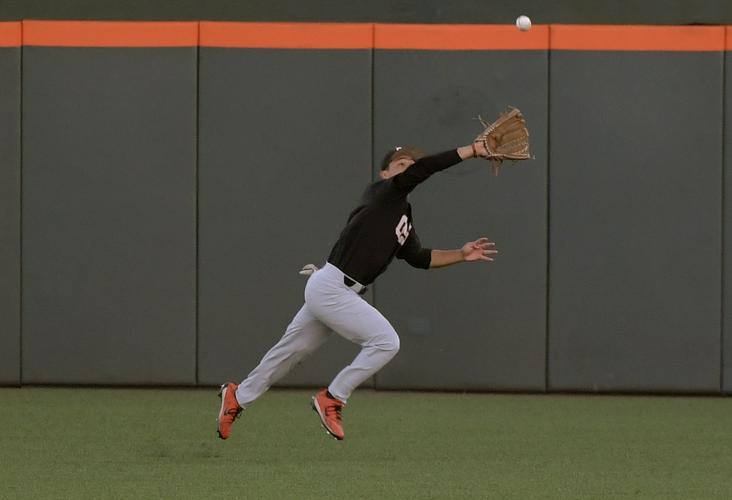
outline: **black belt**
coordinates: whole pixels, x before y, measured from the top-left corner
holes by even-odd
[[[357,294],[361,295],[365,294],[368,289],[368,287],[361,284],[352,279],[345,275],[344,276],[344,284],[348,287],[355,291]]]

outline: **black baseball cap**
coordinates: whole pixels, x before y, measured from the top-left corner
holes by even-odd
[[[413,159],[415,162],[424,156],[424,153],[420,150],[411,146],[396,146],[389,150],[384,157],[381,163],[381,170],[386,170],[391,162],[402,157]]]

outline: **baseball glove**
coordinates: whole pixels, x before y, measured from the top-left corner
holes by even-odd
[[[519,109],[510,107],[492,123],[488,125],[479,115],[478,119],[486,129],[474,140],[478,142],[482,142],[488,152],[486,159],[490,160],[496,176],[504,160],[520,161],[532,158],[529,151],[529,134],[524,117]]]

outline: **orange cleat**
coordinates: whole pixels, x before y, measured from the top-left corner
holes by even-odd
[[[312,408],[320,417],[321,423],[327,432],[337,440],[344,440],[344,435],[341,413],[342,409],[346,404],[330,395],[327,389],[323,389],[312,397]]]
[[[243,409],[238,403],[236,396],[237,385],[233,383],[222,384],[219,396],[221,399],[221,408],[217,419],[218,425],[218,437],[224,440],[230,436],[232,426],[234,422],[240,415]]]

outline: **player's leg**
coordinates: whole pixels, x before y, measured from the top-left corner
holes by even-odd
[[[270,388],[271,385],[283,377],[295,366],[324,343],[332,332],[310,312],[307,305],[303,305],[287,328],[285,333],[278,343],[265,354],[257,367],[252,370],[244,381],[240,383],[236,392],[236,397],[241,407],[245,408]]]
[[[344,435],[341,420],[341,409],[355,388],[378,371],[395,356],[399,348],[399,339],[395,330],[382,314],[345,285],[343,281],[343,274],[331,266],[326,266],[308,282],[305,295],[310,312],[330,328],[349,340],[363,347],[352,363],[341,371],[332,382],[328,388],[321,391],[313,398],[313,405],[327,431],[338,439],[343,439]]]
[[[338,307],[324,313],[322,319],[329,327],[345,338],[360,345],[362,349],[350,364],[346,367],[336,376],[328,387],[328,391],[335,397],[345,403],[356,388],[386,365],[398,352],[400,345],[399,337],[390,323],[379,311],[353,292],[349,292],[340,299]]]
[[[241,384],[228,383],[222,386],[221,395],[222,403],[218,418],[218,434],[222,439],[226,439],[230,436],[231,426],[241,412],[245,408],[268,390],[270,386],[285,375],[298,363],[323,344],[331,333],[329,329],[310,313],[307,306],[303,305],[288,327],[284,335],[277,344],[268,351],[258,365]]]
[[[395,356],[399,349],[399,338],[392,326],[378,311],[349,289],[350,293],[338,301],[338,305],[322,317],[325,323],[342,336],[362,346],[361,350],[354,360],[338,374],[327,388],[320,391],[313,397],[313,407],[318,414],[324,427],[336,439],[344,439],[345,435],[342,423],[341,411],[353,391],[366,380],[377,372]]]

